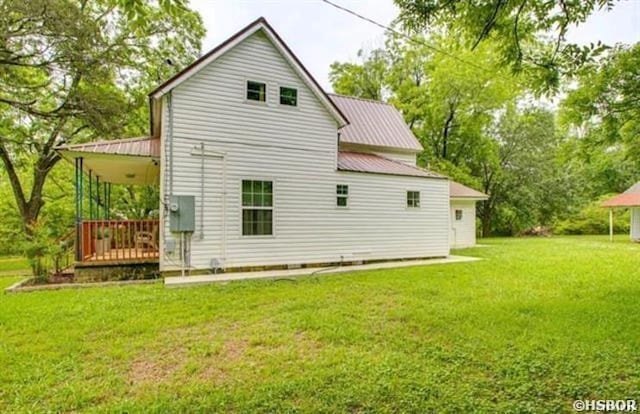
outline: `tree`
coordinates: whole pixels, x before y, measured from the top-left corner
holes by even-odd
[[[388,66],[386,52],[382,49],[375,49],[368,53],[362,49],[357,53],[362,62],[361,64],[333,62],[330,67],[330,72],[329,76],[335,92],[341,94],[349,96],[357,96],[363,98],[377,100],[382,100],[385,86],[385,79]]]
[[[483,155],[476,158],[477,162],[471,169],[473,175],[480,177],[483,191],[491,196],[488,201],[479,204],[478,213],[482,223],[482,233],[486,236],[494,233],[512,235],[523,229],[536,225],[550,225],[558,212],[562,210],[568,201],[566,188],[568,182],[556,162],[558,147],[561,141],[556,132],[554,115],[551,111],[534,107],[519,109],[514,105],[509,105],[487,132],[488,139],[483,150]]]
[[[628,160],[635,164],[636,169],[640,167],[640,86],[640,43],[632,46],[616,46],[606,57],[596,64],[589,65],[582,69],[577,78],[578,86],[569,92],[562,104],[562,117],[564,123],[574,128],[574,131],[582,133],[582,141],[586,147],[597,148],[612,154],[618,153]]]
[[[555,1],[539,0],[480,0],[476,1],[456,0],[394,0],[400,11],[399,20],[405,28],[413,32],[421,32],[434,27],[460,28],[471,51],[487,40],[495,43],[503,60],[516,72],[526,69],[534,74],[538,80],[537,85],[543,90],[556,90],[560,85],[561,74],[573,71],[583,63],[592,59],[607,48],[600,43],[583,47],[565,42],[567,31],[570,26],[582,23],[596,10],[613,8],[617,0]]]
[[[7,0],[0,0],[0,111],[0,155],[21,219],[24,234],[29,238],[33,236],[36,223],[45,202],[44,189],[51,172],[60,159],[54,149],[59,144],[85,141],[96,137],[109,138],[122,133],[143,133],[148,122],[139,120],[146,117],[146,91],[168,72],[161,64],[168,56],[178,66],[185,65],[198,54],[204,31],[199,15],[188,9],[179,1],[160,0],[158,4],[120,0],[80,1],[56,0],[32,0],[24,2]]]

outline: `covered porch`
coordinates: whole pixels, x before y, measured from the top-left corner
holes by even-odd
[[[114,185],[159,186],[160,143],[158,138],[148,137],[95,142],[57,147],[57,150],[62,157],[74,165],[75,201],[74,250],[75,266],[140,264],[159,263],[159,219],[150,217],[128,217],[119,212],[114,211],[112,201],[112,190]]]

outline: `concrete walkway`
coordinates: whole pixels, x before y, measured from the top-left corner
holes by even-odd
[[[369,264],[337,267],[324,267],[283,270],[228,273],[189,276],[183,277],[166,277],[164,281],[165,287],[174,287],[225,282],[240,280],[257,279],[272,279],[289,278],[319,274],[323,275],[352,272],[357,271],[419,266],[466,262],[477,261],[482,259],[472,257],[460,256],[454,256],[452,255],[445,258],[435,259],[382,262]]]

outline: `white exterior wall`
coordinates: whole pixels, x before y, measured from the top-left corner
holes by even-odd
[[[264,35],[256,34],[234,48],[172,91],[173,121],[173,195],[196,195],[196,231],[191,240],[191,267],[202,269],[209,268],[211,259],[223,259],[226,267],[293,264],[320,262],[438,256],[448,255],[448,180],[341,172],[336,171],[337,143],[337,123]],[[241,183],[243,179],[272,180],[274,188],[274,234],[270,236],[242,236]],[[171,128],[165,99],[163,119],[163,194],[169,194],[169,144],[164,134]],[[226,152],[226,163],[220,158],[205,159],[205,198],[201,200],[201,160],[190,153],[203,142],[207,151]],[[267,104],[245,101],[245,86],[248,79],[267,83]],[[278,102],[279,85],[298,88],[298,107],[280,106]],[[336,208],[336,184],[349,184],[349,208]],[[421,191],[422,208],[414,210],[406,209],[406,193],[408,189]],[[161,271],[179,269],[179,256],[161,252]],[[163,241],[176,236],[168,231],[168,214],[163,213]],[[204,237],[200,239],[200,206],[204,207]]]
[[[412,166],[416,166],[417,157],[415,153],[411,153],[409,154],[405,153],[385,152],[376,151],[375,153],[383,157]]]
[[[630,221],[631,219],[630,226],[630,238],[635,241],[640,240],[640,208],[634,206],[631,210]]]
[[[458,200],[452,199],[450,203],[450,218],[451,222],[450,235],[451,248],[460,248],[471,247],[476,244],[476,202],[472,200]],[[455,213],[456,210],[462,210],[462,220],[456,220]]]

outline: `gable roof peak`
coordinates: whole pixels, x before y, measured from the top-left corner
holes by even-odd
[[[339,127],[348,125],[349,121],[337,105],[331,99],[273,28],[264,17],[259,17],[223,42],[200,57],[149,93],[149,97],[157,100],[225,53],[261,29],[278,51],[307,85],[337,122]]]

